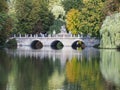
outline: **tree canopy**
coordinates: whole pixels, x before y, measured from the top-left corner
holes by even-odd
[[[48,6],[47,2],[41,0],[37,1],[39,0],[24,0],[26,1],[17,0],[15,5],[17,6],[15,6],[16,12],[16,17],[18,21],[17,20],[17,25],[16,29],[18,29],[17,31],[20,33],[34,33],[47,32],[49,29],[50,25],[52,25],[53,20],[54,22],[54,17],[52,13],[48,10]]]
[[[3,45],[5,42],[7,38],[8,37],[12,27],[12,21],[10,17],[9,17],[7,13],[8,9],[8,6],[6,0],[0,0],[0,45]]]
[[[104,16],[102,12],[104,4],[104,2],[100,0],[96,0],[96,1],[91,0],[87,1],[87,0],[82,3],[84,4],[83,7],[80,9],[82,10],[76,9],[77,13],[73,12],[76,10],[72,9],[67,12],[66,21],[68,22],[66,22],[68,30],[69,30],[69,29],[73,31],[71,32],[77,32],[72,34],[77,34],[81,33],[85,34],[89,34],[97,36],[99,34],[99,30],[102,22],[102,20]]]

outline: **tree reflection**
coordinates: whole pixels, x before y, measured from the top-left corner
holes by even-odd
[[[8,74],[10,69],[11,69],[11,62],[8,58],[8,57],[5,52],[4,50],[0,50],[0,90],[6,90],[8,78]]]
[[[73,56],[72,60],[67,62],[66,67],[66,74],[67,78],[70,83],[78,82],[80,71],[80,65],[79,61],[76,61],[78,60],[74,57]]]
[[[108,90],[116,90],[118,87],[120,90],[120,52],[119,52],[115,50],[109,50],[105,49],[107,50],[101,50],[101,61],[100,65],[102,74],[104,78],[106,81],[107,86]]]
[[[67,82],[73,86],[75,90],[88,90],[89,87],[89,90],[104,90],[104,86],[103,81],[101,78],[102,78],[100,72],[99,66],[99,62],[98,60],[94,60],[94,59],[90,61],[88,61],[84,58],[82,61],[78,60],[75,56],[74,58],[66,63],[66,74]],[[68,89],[69,85],[66,90],[68,90],[70,89]],[[78,89],[75,89],[76,88]]]
[[[12,62],[12,66],[11,73],[10,72],[9,77],[10,85],[9,90],[11,86],[13,88],[10,90],[14,90],[13,89],[16,90],[46,90],[46,89],[48,85],[48,81],[49,75],[50,77],[53,72],[53,61],[48,59],[49,58],[44,58],[44,60],[40,60],[33,57],[31,58],[27,57],[27,58],[22,57],[24,58],[18,58],[17,60],[13,60]],[[13,86],[17,87],[14,89]]]
[[[44,53],[46,55],[45,56],[41,58],[41,55],[41,54],[36,54],[40,56],[33,55],[26,55],[26,52],[24,56],[15,53],[17,52],[11,52],[13,53],[7,55],[4,51],[0,52],[1,57],[0,62],[0,90],[55,90],[59,89],[66,90],[119,90],[120,88],[115,85],[120,86],[115,83],[115,81],[119,82],[119,57],[119,53],[113,52],[101,51],[101,57],[102,61],[100,62],[100,60],[99,52],[95,50],[96,51],[90,49],[86,50],[84,48],[84,50],[78,53],[78,57],[76,54],[72,54],[70,58],[66,57],[62,58],[61,57],[63,53],[57,52],[61,54],[59,54],[54,56],[54,55],[50,57],[49,55]],[[101,66],[101,70],[104,77],[104,79],[103,80],[100,70]],[[20,53],[20,54],[23,53],[22,49]],[[37,52],[33,52],[38,53],[38,50]],[[100,63],[100,65],[99,66],[99,61]],[[25,51],[28,52],[30,51]]]
[[[62,88],[62,86],[64,82],[65,77],[64,76],[64,72],[61,68],[61,61],[59,59],[55,59],[55,61],[53,61],[53,58],[43,57],[45,58],[41,60],[40,58],[30,57],[15,57],[9,56],[9,58],[6,54],[4,55],[1,56],[5,56],[7,57],[2,57],[0,58],[4,61],[0,60],[0,77],[1,75],[0,82],[0,90],[52,90],[56,88]],[[4,54],[3,52],[0,54]]]

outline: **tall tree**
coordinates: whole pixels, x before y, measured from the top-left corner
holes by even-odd
[[[17,21],[16,24],[17,22],[16,29],[17,32],[14,33],[28,33],[32,31],[33,22],[32,24],[33,21],[31,21],[35,19],[33,18],[28,18],[31,12],[32,8],[32,0],[26,0],[20,1],[22,0],[16,0],[15,4],[15,8]]]
[[[99,35],[99,31],[102,23],[102,21],[104,18],[104,16],[102,12],[104,5],[104,1],[100,0],[90,0],[86,2],[84,2],[84,8],[81,8],[83,9],[79,12],[81,12],[80,19],[81,24],[80,25],[81,27],[80,32],[81,30],[84,34],[88,34],[88,33],[92,35],[98,36]]]
[[[19,0],[16,0],[16,5],[15,3],[16,7],[15,5],[17,19],[18,19],[17,25],[16,29],[17,28],[19,33],[33,33],[46,32],[44,31],[49,30],[49,27],[52,23],[54,17],[53,16],[49,10],[48,9],[48,5],[47,1],[39,0],[27,0],[23,1]]]
[[[69,11],[69,10],[74,8],[75,9],[81,10],[83,6],[83,0],[63,0],[62,3],[66,12]]]
[[[99,30],[101,26],[102,22],[104,16],[102,12],[104,4],[105,3],[101,0],[95,0],[97,1],[89,0],[85,0],[83,1],[84,7],[81,8],[81,10],[77,9],[76,10],[72,9],[69,11],[68,12],[66,16],[66,22],[68,30],[74,31],[74,34],[77,33],[75,34],[80,33],[86,34],[97,35],[95,36],[99,35]]]
[[[47,6],[48,4],[47,5],[45,1],[44,3],[40,3],[39,10],[37,16],[38,14],[37,22],[36,22],[33,30],[35,30],[32,32],[37,33],[41,33],[39,32],[45,33],[49,31],[50,27],[53,23],[54,21],[54,17],[52,13],[48,8]]]
[[[8,15],[7,13],[8,9],[8,6],[6,0],[0,0],[0,45],[3,45],[4,44],[6,40],[9,35],[10,31],[12,27],[11,19]]]

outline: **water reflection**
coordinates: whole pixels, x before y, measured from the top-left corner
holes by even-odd
[[[79,61],[78,59],[74,57],[73,59],[72,57],[72,60],[67,62],[66,67],[66,73],[67,81],[71,83],[71,87],[73,84],[75,89],[76,86],[77,89],[75,90],[88,90],[89,87],[89,90],[104,90],[104,83],[101,82],[103,82],[101,74],[99,68],[99,61],[98,59],[94,59],[95,61],[92,60],[88,61],[87,60],[87,59],[82,60],[84,61]],[[69,90],[68,88],[67,90]]]
[[[5,90],[5,89],[7,85],[7,83],[9,71],[11,67],[10,62],[12,61],[8,60],[8,56],[7,56],[5,51],[1,50],[3,51],[0,50],[0,90]]]
[[[112,89],[113,87],[113,90],[117,90],[114,88],[119,88],[120,90],[120,52],[119,52],[115,50],[109,50],[105,49],[107,50],[101,50],[101,55],[100,53],[101,57],[101,60],[100,65],[102,74],[104,78],[108,84],[107,84],[109,88],[110,85]],[[116,86],[118,87],[115,87]]]
[[[107,87],[106,86],[106,82],[108,85],[108,76],[105,76],[105,72],[109,72],[107,66],[105,67],[106,58],[103,57],[106,52],[103,51],[101,55],[101,63],[100,60],[100,53],[98,49],[90,48],[86,48],[83,50],[79,50],[81,51],[74,50],[69,47],[64,48],[60,50],[53,50],[49,48],[45,47],[39,50],[34,50],[28,47],[20,47],[20,48],[12,50],[8,49],[0,51],[0,57],[1,55],[0,64],[0,90],[60,90],[107,90],[111,86]],[[114,56],[116,57],[112,57],[117,59],[118,57]],[[115,72],[113,73],[120,74],[116,72]],[[102,76],[103,73],[104,79]],[[102,75],[101,73],[102,70]]]

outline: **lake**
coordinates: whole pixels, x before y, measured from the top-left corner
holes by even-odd
[[[44,47],[41,49],[35,49],[37,50],[31,49],[32,48],[25,46],[27,47],[19,47],[16,49],[6,49],[0,50],[0,90],[120,90],[120,52],[114,49],[97,49],[90,47],[84,49],[74,50],[70,47],[64,47],[63,49],[59,50],[54,50],[49,47]]]

